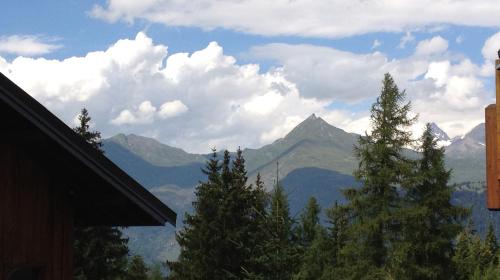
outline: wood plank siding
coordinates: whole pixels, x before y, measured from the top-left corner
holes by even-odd
[[[73,279],[72,262],[73,230],[73,209],[71,205],[71,200],[52,174],[38,160],[34,160],[23,148],[16,143],[0,143],[0,280],[7,279],[8,274],[17,268],[25,266],[40,269],[41,279],[51,280],[68,279]]]

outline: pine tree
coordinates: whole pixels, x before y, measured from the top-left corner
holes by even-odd
[[[347,267],[352,264],[343,262],[340,254],[344,247],[348,238],[347,232],[349,224],[348,217],[348,213],[349,209],[340,205],[335,200],[334,206],[328,209],[327,210],[328,223],[330,223],[328,241],[328,245],[325,249],[328,256],[324,271],[321,279],[336,279],[340,271],[342,271],[342,267]]]
[[[469,222],[465,228],[459,233],[456,239],[456,243],[454,253],[452,260],[454,264],[455,278],[459,280],[467,280],[472,277],[474,273],[478,266],[476,258],[480,249],[480,242],[477,241],[478,239],[474,233],[472,221],[470,219]]]
[[[304,211],[301,213],[299,223],[295,230],[298,255],[304,256],[299,260],[300,264],[300,267],[296,275],[293,276],[293,279],[319,279],[323,273],[323,269],[327,262],[328,258],[326,244],[328,240],[326,231],[319,223],[319,216],[321,209],[314,197],[311,197],[308,202]]]
[[[123,276],[125,273],[127,263],[128,247],[127,248],[128,239],[124,238],[121,231],[115,227],[110,227],[103,226],[99,227],[76,227],[74,233],[74,261],[75,279],[79,280],[102,279],[114,279]],[[78,118],[80,125],[73,130],[102,154],[100,133],[96,131],[90,131],[90,126],[91,118],[88,113],[88,111],[84,108]]]
[[[265,192],[265,188],[261,178],[260,173],[258,173],[255,185],[255,190],[254,195],[257,202],[254,209],[255,221],[255,228],[253,236],[255,245],[250,252],[250,257],[248,263],[248,268],[245,273],[244,279],[261,280],[268,280],[270,273],[268,263],[269,265],[268,246],[272,236],[270,231],[267,210],[268,202],[269,198],[267,193]]]
[[[247,184],[247,178],[242,151],[238,150],[232,166],[229,152],[225,151],[223,159],[220,163],[214,151],[203,172],[208,176],[208,180],[199,184],[196,189],[196,200],[193,204],[194,208],[194,214],[186,214],[185,227],[178,235],[177,239],[181,247],[181,253],[177,262],[169,263],[172,272],[171,279],[241,279],[246,275],[254,270],[258,263],[254,262],[254,255],[263,240],[258,238],[260,235],[262,215],[259,211],[263,211],[265,204],[262,185],[259,181],[256,187]]]
[[[161,264],[154,264],[148,272],[148,280],[162,280],[166,278],[163,275],[161,267]]]
[[[130,260],[128,264],[126,275],[123,280],[148,280],[148,269],[142,257],[137,255],[134,255]]]
[[[485,258],[487,258],[489,264],[496,265],[498,264],[498,245],[494,227],[492,222],[490,221],[488,226],[488,230],[485,239],[484,244],[485,242]]]
[[[277,177],[275,185],[271,195],[269,208],[266,215],[266,219],[264,231],[266,234],[265,239],[261,245],[260,254],[257,258],[259,270],[249,274],[248,279],[263,279],[290,280],[296,271],[298,264],[298,258],[296,245],[294,242],[295,238],[293,232],[293,226],[294,222],[290,216],[288,201],[284,190]]]
[[[90,128],[91,119],[86,108],[83,108],[78,116],[79,125],[73,129],[76,133],[82,137],[85,141],[93,146],[97,150],[103,153],[102,147],[101,136],[100,132],[96,131],[91,131]]]
[[[334,279],[333,277],[327,276],[322,278],[325,273],[325,270],[331,266],[331,256],[332,242],[328,237],[325,229],[321,225],[317,224],[315,227],[315,231],[314,237],[310,244],[306,249],[303,255],[298,273],[293,276],[293,280],[306,280],[329,279]]]
[[[207,182],[202,182],[197,186],[195,191],[196,199],[193,203],[194,210],[193,214],[185,213],[184,228],[177,234],[177,240],[181,248],[181,251],[177,261],[168,263],[171,270],[170,279],[217,279],[221,276],[220,272],[217,268],[220,260],[215,258],[217,258],[216,249],[221,237],[220,228],[218,221],[219,206],[222,200],[221,182],[221,178],[220,174],[221,166],[214,149],[212,155],[207,162],[205,169],[201,170],[207,175]]]
[[[421,139],[421,158],[417,161],[416,179],[413,184],[407,186],[404,202],[404,208],[401,212],[401,217],[403,227],[402,240],[396,243],[394,256],[397,256],[393,269],[397,279],[445,279],[452,275],[453,267],[451,259],[453,252],[454,239],[462,228],[461,224],[467,213],[465,208],[451,204],[452,189],[447,185],[450,177],[450,171],[445,169],[444,156],[444,148],[438,148],[430,125],[428,123]]]
[[[319,224],[319,216],[321,209],[315,197],[311,197],[308,202],[306,208],[300,217],[300,221],[297,227],[296,232],[299,244],[303,249],[307,249],[310,245],[314,239],[317,231],[317,227]]]
[[[349,231],[349,239],[342,250],[342,257],[349,265],[344,271],[343,277],[347,279],[381,279],[387,277],[390,253],[393,248],[393,243],[398,237],[398,228],[397,213],[400,207],[400,200],[397,188],[405,184],[412,167],[411,162],[403,154],[403,149],[412,142],[410,133],[406,129],[414,123],[414,118],[409,118],[410,108],[410,103],[404,103],[405,91],[400,91],[390,75],[385,74],[381,93],[371,110],[372,133],[359,138],[355,153],[359,161],[358,167],[354,175],[362,184],[361,189],[349,189],[344,192],[348,202],[350,222]]]

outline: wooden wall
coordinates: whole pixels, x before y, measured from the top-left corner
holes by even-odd
[[[17,267],[25,265],[40,267],[42,272],[42,279],[50,280],[73,279],[72,255],[73,237],[73,214],[71,203],[66,194],[66,190],[58,182],[55,170],[45,170],[44,160],[49,162],[51,158],[38,159],[30,154],[18,144],[2,142],[0,144],[0,280],[5,280],[10,272]]]

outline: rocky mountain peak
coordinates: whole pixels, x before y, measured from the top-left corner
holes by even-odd
[[[313,114],[307,118],[286,135],[285,139],[296,139],[327,140],[331,140],[338,137],[349,134],[343,130],[333,126],[328,123],[320,117]]]
[[[445,131],[442,130],[436,123],[432,122],[431,124],[430,122],[431,129],[434,135],[438,141],[447,141],[451,140],[450,138]]]

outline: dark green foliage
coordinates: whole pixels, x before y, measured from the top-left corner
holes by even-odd
[[[354,175],[362,184],[361,189],[350,189],[345,191],[350,220],[348,239],[342,250],[342,257],[348,266],[344,267],[342,275],[347,279],[381,279],[387,277],[390,258],[394,243],[397,239],[399,234],[399,226],[397,222],[397,215],[400,208],[400,200],[397,187],[408,184],[407,179],[413,166],[410,160],[404,157],[402,152],[404,147],[412,143],[409,133],[405,129],[413,123],[414,119],[409,117],[410,103],[404,103],[405,92],[400,92],[390,75],[385,74],[381,95],[377,98],[377,102],[372,106],[371,113],[372,130],[371,134],[359,138],[359,143],[355,150],[355,154],[359,160],[359,165]]]
[[[469,222],[466,228],[458,235],[456,243],[455,253],[453,257],[453,261],[455,266],[457,279],[498,279],[500,275],[495,273],[500,272],[500,268],[498,264],[498,256],[496,250],[496,238],[490,233],[494,230],[492,224],[489,228],[489,231],[484,241],[472,230],[472,222]]]
[[[166,278],[162,276],[164,275],[163,274],[161,269],[161,265],[159,264],[154,264],[150,269],[148,273],[148,280],[162,280]]]
[[[455,267],[456,278],[465,280],[470,278],[474,272],[477,266],[475,263],[475,255],[474,251],[472,247],[474,235],[472,229],[472,224],[470,223],[462,230],[457,237],[456,242],[454,255],[452,259]]]
[[[431,127],[428,123],[421,139],[421,157],[418,161],[413,183],[407,186],[403,207],[399,217],[402,225],[401,239],[395,243],[393,258],[392,270],[397,279],[445,279],[454,273],[451,258],[453,251],[453,241],[462,228],[461,224],[467,213],[467,209],[452,205],[450,201],[452,189],[447,185],[450,177],[450,171],[446,170],[444,164],[444,148],[437,148],[437,143],[433,136]]]
[[[246,172],[241,150],[239,149],[235,159],[231,166],[230,154],[226,151],[220,163],[215,151],[209,160],[204,171],[208,178],[207,182],[201,182],[196,189],[196,200],[193,204],[194,208],[194,214],[186,214],[185,227],[178,235],[177,239],[181,247],[181,253],[177,262],[169,264],[172,271],[171,279],[240,279],[259,264],[253,260],[256,251],[260,249],[259,243],[263,241],[259,236],[264,215],[261,213],[265,208],[265,195],[260,180],[255,187],[246,184],[247,180]]]
[[[493,223],[490,222],[488,226],[488,230],[485,239],[484,243],[486,253],[485,251],[486,258],[490,259],[490,261],[493,265],[497,265],[498,263],[498,248],[497,237],[496,239]]]
[[[332,242],[329,238],[325,229],[319,225],[315,225],[315,231],[314,238],[301,257],[301,264],[298,273],[293,276],[293,280],[313,280],[322,279],[322,277],[328,269],[332,268],[331,258],[332,256]],[[334,278],[326,277],[323,279],[332,279]]]
[[[137,255],[134,255],[130,260],[128,264],[126,275],[123,280],[148,280],[148,269],[142,257]]]
[[[121,232],[117,228],[109,227],[88,227],[84,228],[75,228],[74,259],[75,279],[114,279],[124,275],[126,270],[128,249],[126,245],[128,240],[123,238]]]
[[[319,216],[321,209],[317,202],[316,198],[312,197],[309,200],[305,210],[300,217],[300,222],[297,227],[296,234],[298,239],[299,245],[305,249],[310,246],[315,237],[317,231],[317,227],[319,224]]]
[[[297,268],[298,262],[298,252],[293,233],[293,226],[294,222],[290,216],[288,203],[286,195],[281,184],[277,181],[271,195],[270,207],[266,219],[266,229],[267,235],[262,248],[259,260],[261,270],[257,271],[252,275],[251,279],[275,279],[279,280],[291,278]]]
[[[86,142],[90,144],[97,150],[98,150],[102,152],[101,146],[102,148],[101,136],[100,132],[96,131],[91,131],[90,128],[90,124],[91,118],[88,113],[88,112],[84,107],[78,117],[79,125],[73,129],[78,135],[82,136],[82,137]]]
[[[338,272],[341,267],[349,266],[351,264],[344,263],[342,258],[340,254],[346,243],[348,239],[348,228],[349,224],[348,219],[349,208],[338,205],[337,200],[333,207],[327,210],[328,222],[330,226],[329,229],[330,234],[329,237],[331,241],[330,242],[328,250],[329,258],[328,262],[329,264],[323,275],[324,279],[334,279]]]
[[[104,279],[114,279],[124,276],[126,271],[128,250],[127,244],[128,240],[122,236],[122,232],[118,228],[112,227],[76,227],[74,234],[74,261],[75,279],[79,280]],[[75,132],[82,136],[83,139],[99,151],[102,152],[101,147],[100,133],[96,131],[89,131],[91,119],[86,109],[82,109],[81,113],[78,118],[79,122],[79,126],[73,129]]]

